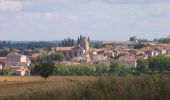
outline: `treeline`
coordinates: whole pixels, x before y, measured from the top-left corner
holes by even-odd
[[[20,48],[25,49],[29,49],[42,48],[46,48],[53,47],[57,46],[60,41],[51,42],[49,41],[50,42],[46,41],[48,42],[44,41],[37,42],[39,41],[35,42],[20,42],[16,43],[18,42],[14,43],[16,42],[6,41],[0,41],[0,47],[4,46],[3,47],[11,48],[15,48],[22,49]]]
[[[170,43],[170,38],[161,38],[159,39],[155,39],[153,40],[159,43]]]
[[[57,46],[62,47],[70,47],[75,45],[75,43],[74,39],[68,38],[61,41],[61,43]]]
[[[98,43],[93,43],[91,46],[95,48],[115,48],[116,44],[114,43],[109,43],[105,44],[101,42],[96,42]]]
[[[64,61],[65,57],[63,53],[52,53],[49,55],[45,54],[37,57],[37,58],[32,59],[31,63],[32,62],[33,63],[37,63],[44,62],[49,61],[47,62],[57,61],[61,62]]]
[[[91,65],[84,64],[80,65],[70,65],[56,64],[56,65],[50,61],[43,61],[38,63],[33,66],[30,67],[31,75],[39,75],[45,78],[45,79],[49,77],[48,76],[52,75],[57,76],[55,75],[63,76],[67,76],[71,75],[76,76],[108,76],[112,75],[117,76],[129,76],[133,74],[133,71],[131,69],[127,68],[123,65],[116,61],[112,61],[110,66],[107,66],[103,64]]]
[[[62,58],[63,60],[62,54],[57,54],[52,56],[56,60],[60,62],[57,64],[56,65],[51,61],[46,58],[42,60],[42,58],[38,60],[39,62],[34,65],[36,66],[32,66],[30,69],[31,71],[31,75],[39,75],[43,77],[44,77],[43,75],[47,76],[48,77],[50,75],[71,75],[80,76],[97,75],[108,76],[112,75],[117,76],[127,76],[143,74],[156,73],[169,73],[170,71],[170,58],[163,56],[161,56],[151,57],[147,59],[141,58],[137,60],[137,68],[133,69],[132,68],[128,68],[124,65],[120,63],[117,61],[112,61],[109,67],[103,64],[93,65],[63,65],[59,63],[62,61]]]
[[[136,67],[137,72],[142,73],[150,73],[157,72],[162,73],[169,72],[170,70],[170,58],[163,56],[154,56],[156,57],[151,57],[147,59],[142,58],[138,59],[137,64],[137,69]]]
[[[55,75],[62,76],[67,76],[71,75],[76,76],[86,76],[101,75],[106,75],[109,71],[106,65],[101,64],[99,65],[94,66],[90,65],[67,65],[59,64],[55,65],[50,62],[42,62],[44,63],[40,63],[34,66],[32,66],[31,71],[31,75],[39,75],[43,77],[47,77],[46,78],[50,75],[52,75],[57,76]]]

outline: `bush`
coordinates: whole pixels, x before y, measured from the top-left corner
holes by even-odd
[[[90,75],[93,75],[94,73],[94,71],[93,66],[89,65],[56,65],[55,69],[54,67],[53,75],[72,75],[79,76],[77,75],[81,76],[88,75],[86,76]]]
[[[96,68],[95,72],[97,76],[98,75],[104,75],[108,73],[108,70],[106,65],[102,64],[99,64],[95,66]]]
[[[0,69],[0,75],[7,76],[12,75],[11,71],[9,70],[11,69],[4,68],[2,69]]]

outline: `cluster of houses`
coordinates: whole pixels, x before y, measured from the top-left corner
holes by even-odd
[[[6,68],[10,69],[11,73],[13,73],[17,75],[21,75],[22,76],[27,74],[28,76],[29,74],[29,69],[28,69],[31,63],[30,59],[25,55],[20,54],[15,52],[11,52],[13,53],[9,53],[6,57],[0,57],[0,67],[1,65],[0,69],[5,68]]]
[[[131,68],[136,68],[137,64],[137,59],[141,58],[142,57],[146,59],[149,57],[155,57],[153,56],[163,55],[169,57],[170,57],[170,44],[150,44],[140,49],[134,49],[133,47],[138,44],[136,40],[134,41],[121,42],[117,42],[114,48],[98,48],[100,49],[94,48],[89,46],[89,41],[87,37],[82,37],[77,45],[68,47],[55,47],[51,48],[51,51],[48,51],[48,53],[48,54],[55,53],[63,53],[66,59],[65,61],[59,63],[62,64],[70,65],[89,64],[95,65],[98,64],[104,64],[108,66],[109,67],[110,66],[110,62],[114,59],[125,65],[126,67]],[[12,71],[11,72],[21,76],[25,75],[29,75],[29,67],[31,63],[31,59],[38,57],[38,56],[43,54],[47,54],[45,51],[41,50],[40,49],[39,53],[35,53],[30,56],[28,56],[15,52],[10,53],[5,57],[0,57],[0,69],[4,68],[8,68]],[[53,61],[56,63],[58,62]],[[109,43],[107,42],[106,42],[104,43]]]

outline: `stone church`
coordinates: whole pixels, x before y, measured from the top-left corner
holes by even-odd
[[[69,60],[75,57],[78,57],[88,53],[89,47],[89,38],[80,36],[77,41],[77,45],[76,46],[66,47],[56,47],[55,51],[61,53],[63,53],[67,60]]]

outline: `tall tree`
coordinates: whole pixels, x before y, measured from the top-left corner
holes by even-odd
[[[110,71],[109,69],[110,74],[116,74],[117,75],[120,71],[123,66],[122,64],[121,64],[117,61],[112,61],[110,67]]]
[[[59,61],[60,62],[64,60],[65,58],[64,54],[62,53],[54,53],[50,55],[51,59],[54,61]]]
[[[45,80],[51,75],[53,74],[53,69],[55,68],[55,64],[51,62],[42,62],[36,65],[35,66],[32,70],[33,73],[34,71],[34,75],[40,75],[40,76],[45,78]]]
[[[153,72],[160,72],[169,71],[170,67],[170,58],[163,56],[155,56],[157,57],[152,57],[148,59],[149,61],[149,66],[148,64],[149,70],[151,70]]]
[[[148,63],[147,59],[141,58],[137,60],[137,71],[141,73],[147,73],[149,71],[148,68]]]
[[[112,61],[111,63],[109,72],[111,72],[108,74],[112,74],[118,76],[127,76],[132,74],[132,71],[128,68],[127,68],[123,65],[117,61]]]
[[[77,42],[77,46],[81,45],[80,44],[80,38],[78,36]]]

